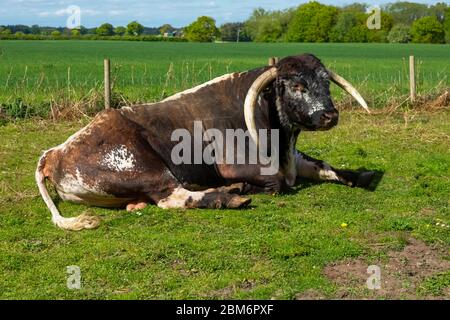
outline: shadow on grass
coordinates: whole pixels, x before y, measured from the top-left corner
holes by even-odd
[[[376,190],[384,175],[386,171],[374,170],[369,170],[364,167],[362,167],[352,172],[359,174],[358,182],[353,187],[365,189],[372,192]],[[318,185],[329,183],[342,184],[338,182],[326,181],[318,181],[304,178],[298,180],[294,189],[287,190],[284,194],[294,194],[302,190],[307,189],[313,186]]]
[[[375,191],[378,187],[378,186],[382,179],[385,173],[385,171],[378,170],[370,171],[363,167],[360,168],[355,171],[361,176],[361,174],[367,174],[367,176],[363,178],[363,180],[359,186],[360,181],[358,181],[358,185],[355,187],[359,187],[369,191]]]

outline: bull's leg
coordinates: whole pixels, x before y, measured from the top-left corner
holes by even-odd
[[[251,199],[241,197],[237,195],[221,191],[217,191],[220,189],[209,189],[205,191],[190,191],[178,186],[168,197],[167,197],[157,202],[158,207],[165,209],[178,208],[205,208],[216,209],[227,208],[234,209],[247,206],[251,201]]]
[[[331,181],[347,185],[351,187],[355,187],[368,188],[374,179],[376,172],[370,171],[364,172],[360,172],[349,170],[340,170],[332,167],[324,161],[315,159],[301,152],[297,152],[296,159],[296,163],[297,177],[302,178],[306,178],[318,181]]]
[[[241,194],[244,192],[245,184],[243,183],[235,183],[228,186],[223,186],[216,189],[216,191],[221,192],[229,193],[234,194]]]

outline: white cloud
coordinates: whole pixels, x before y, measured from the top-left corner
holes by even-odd
[[[67,9],[69,8],[63,8],[65,9],[60,9],[53,11],[42,11],[37,14],[41,17],[52,17],[50,16],[56,17],[60,17],[67,16],[74,13]],[[101,14],[102,12],[98,10],[86,9],[81,9],[81,14],[83,15],[92,16],[96,16]],[[107,13],[110,15],[119,15],[123,12],[116,10],[112,10]]]
[[[53,14],[56,16],[64,16],[69,14],[69,11],[66,9],[58,9],[60,10],[56,10]]]
[[[41,17],[49,17],[51,14],[51,12],[47,11],[42,11],[44,12],[40,12],[37,14]]]
[[[81,9],[81,13],[83,16],[83,14],[91,16],[96,16],[101,14],[102,12],[103,11],[88,9]]]
[[[127,11],[123,10],[109,10],[108,13],[108,15],[113,16],[119,16],[125,13]]]

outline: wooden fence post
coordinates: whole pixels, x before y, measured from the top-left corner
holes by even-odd
[[[414,103],[416,99],[416,86],[415,67],[415,60],[413,55],[411,55],[409,60],[410,68],[410,97],[411,103]]]
[[[269,66],[274,66],[276,63],[276,58],[274,57],[270,57],[268,63]]]
[[[104,91],[105,99],[105,109],[109,109],[111,106],[111,97],[110,70],[110,61],[109,59],[105,59],[104,62],[104,87],[105,93]]]

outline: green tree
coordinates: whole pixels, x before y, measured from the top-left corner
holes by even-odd
[[[446,35],[446,42],[449,43],[450,43],[450,8],[449,6],[446,10],[445,14],[444,23],[444,27]]]
[[[127,34],[135,36],[138,36],[142,34],[144,30],[144,26],[137,22],[138,21],[133,21],[127,25]]]
[[[61,32],[57,30],[55,30],[51,32],[51,36],[56,37],[57,37],[61,36]]]
[[[439,22],[443,23],[445,20],[446,12],[449,7],[446,3],[442,2],[439,2],[434,5],[431,5],[429,8],[429,15],[435,15]]]
[[[352,27],[348,34],[347,35],[347,42],[359,43],[363,43],[368,42],[368,32],[369,30],[366,25],[362,24],[357,24],[356,26]]]
[[[329,34],[336,21],[338,13],[337,7],[324,5],[314,1],[300,6],[297,8],[289,25],[287,35],[287,40],[295,42],[327,42],[329,39]]]
[[[426,16],[429,14],[429,10],[426,4],[415,3],[409,2],[405,2],[399,1],[401,2],[390,3],[383,7],[383,12],[391,14],[395,23],[401,23],[410,25],[416,20]]]
[[[335,25],[333,26],[329,35],[330,41],[335,42],[388,42],[387,38],[390,30],[393,24],[393,20],[390,15],[382,12],[381,15],[381,29],[369,29],[367,26],[367,21],[370,15],[358,9],[360,6],[356,6],[349,9],[342,10],[339,14]],[[361,10],[363,7],[361,4]]]
[[[226,23],[222,25],[221,25],[220,29],[221,37],[222,41],[236,42],[237,41],[249,41],[250,39],[245,30],[245,24],[243,23]]]
[[[30,29],[30,32],[35,35],[39,35],[41,31],[39,26],[37,25],[32,25]]]
[[[384,12],[381,12],[381,29],[368,30],[367,37],[368,42],[388,42],[388,35],[393,25],[393,19],[391,15]]]
[[[160,27],[159,26],[159,31],[161,35],[165,35],[164,34],[172,32],[175,28],[171,25],[169,24],[165,24]]]
[[[86,27],[82,26],[80,26],[79,30],[82,35],[86,34],[88,33],[88,29]]]
[[[78,29],[72,29],[71,32],[71,36],[75,37],[79,37],[81,35],[81,31]]]
[[[244,29],[246,34],[254,41],[259,42],[275,42],[284,40],[287,32],[289,23],[292,19],[294,10],[276,11],[267,11],[261,8],[259,8],[254,10],[250,18],[245,23]]]
[[[363,3],[352,3],[354,4],[347,5],[343,7],[342,8],[342,12],[363,13],[365,13],[367,10],[369,6],[367,4]]]
[[[96,34],[100,36],[110,36],[114,34],[114,30],[112,25],[108,23],[104,23],[96,29]]]
[[[126,28],[122,26],[119,26],[115,28],[114,31],[115,34],[121,36],[126,35],[124,34],[128,31],[127,30]]]
[[[201,16],[194,22],[185,28],[185,35],[188,40],[194,42],[213,42],[216,37],[220,36],[220,32],[216,26],[215,20],[213,18],[205,16]]]
[[[406,43],[410,41],[411,39],[411,29],[408,25],[404,24],[396,24],[391,30],[389,33],[388,37],[388,41],[391,43]]]
[[[446,31],[450,31],[450,7],[448,7],[445,13],[444,24],[444,28]]]
[[[361,20],[357,17],[362,15],[356,12],[348,11],[342,11],[338,16],[336,23],[332,29],[329,35],[329,40],[332,42],[350,42],[350,33],[354,27],[361,24]]]
[[[422,17],[424,18],[419,19],[413,23],[411,31],[412,41],[415,43],[445,43],[445,33],[444,26],[439,22],[435,16]]]

